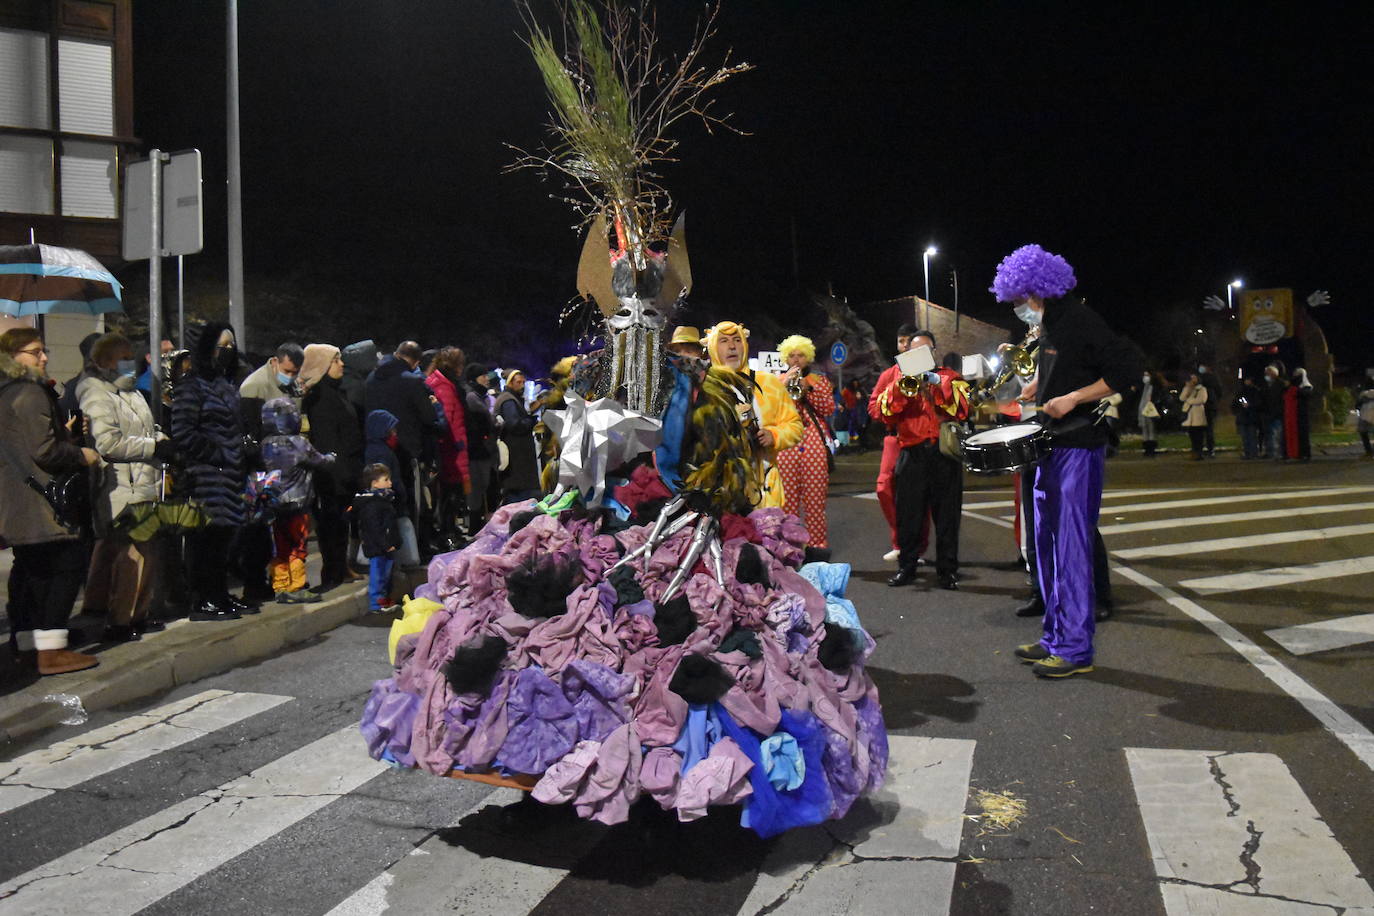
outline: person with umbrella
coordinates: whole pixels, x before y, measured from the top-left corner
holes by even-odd
[[[0,334],[0,487],[6,496],[0,502],[0,538],[14,550],[14,562],[9,582],[9,610],[11,625],[11,647],[25,666],[35,665],[40,675],[54,675],[92,668],[99,663],[95,656],[69,650],[67,621],[85,574],[86,552],[77,532],[61,524],[42,490],[56,475],[80,471],[101,461],[97,451],[80,446],[64,419],[46,372],[48,353],[37,329],[21,327]]]

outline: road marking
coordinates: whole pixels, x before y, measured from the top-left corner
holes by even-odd
[[[174,805],[0,885],[0,909],[8,916],[20,914],[97,913],[107,916],[136,913],[306,817],[387,769],[387,765],[368,758],[352,724],[228,783]]]
[[[1267,546],[1274,544],[1325,540],[1374,534],[1374,524],[1357,524],[1307,529],[1223,538],[1210,539],[1114,550],[1109,552],[1120,559],[1136,559],[1190,555]]]
[[[1357,487],[1334,487],[1282,493],[1258,493],[1139,503],[1127,505],[1102,505],[1102,514],[1119,514],[1148,511],[1192,508],[1246,502],[1268,502],[1287,499],[1322,498],[1357,493],[1368,492],[1369,488]]]
[[[859,799],[849,817],[823,826],[791,831],[781,837],[762,865],[755,885],[739,912],[740,916],[764,913],[800,916],[816,913],[894,913],[899,912],[948,913],[951,902],[975,740],[890,736],[890,761],[884,788],[867,799]]]
[[[1349,912],[1353,908],[1374,908],[1374,893],[1277,755],[1126,747],[1125,752],[1166,911],[1170,916],[1206,913],[1248,914]]]
[[[292,697],[218,690],[209,690],[90,731],[0,765],[0,814],[59,791],[66,789],[189,742],[289,701]]]
[[[1317,652],[1346,647],[1374,640],[1374,614],[1363,614],[1268,630],[1264,632],[1291,653],[1297,655],[1311,654]]]
[[[442,835],[434,834],[377,877],[332,909],[326,916],[376,916],[388,912],[451,912],[482,916],[523,916],[536,906],[561,882],[577,859],[586,854],[604,834],[604,829],[586,821],[564,826],[572,827],[570,838],[562,842],[536,841],[541,850],[552,845],[560,858],[566,858],[567,867],[547,867],[473,851],[462,843],[462,820],[490,806],[504,807],[519,802],[526,792],[502,788],[490,793],[459,815]],[[529,842],[529,836],[511,837],[513,843]]]
[[[1154,530],[1224,524],[1234,522],[1261,521],[1273,521],[1279,517],[1271,510],[1179,518],[1159,519],[1141,522],[1100,525],[1099,530],[1103,536]],[[1355,503],[1294,507],[1285,509],[1282,517],[1286,519],[1297,516],[1366,511],[1374,508],[1374,503]]]
[[[1119,575],[1142,586],[1192,619],[1206,627],[1254,666],[1262,674],[1299,703],[1339,740],[1348,747],[1367,768],[1374,770],[1374,734],[1333,702],[1233,627],[1198,604],[1129,566],[1120,565],[1115,569]]]
[[[1275,587],[1369,573],[1374,573],[1374,557],[1366,556],[1230,574],[1182,580],[1178,585],[1203,595]]]

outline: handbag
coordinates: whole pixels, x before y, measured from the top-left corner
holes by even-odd
[[[938,446],[940,453],[948,458],[963,462],[963,444],[964,432],[963,425],[958,422],[951,421],[942,423],[940,427]]]
[[[1152,401],[1149,401],[1142,407],[1140,412],[1143,417],[1150,419],[1154,419],[1159,417],[1160,413],[1158,409]]]
[[[411,567],[420,565],[421,561],[415,527],[411,519],[405,516],[398,516],[397,521],[397,528],[400,535],[401,545],[396,552],[394,558],[396,565],[403,567]]]

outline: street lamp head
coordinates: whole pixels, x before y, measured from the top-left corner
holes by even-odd
[[[924,252],[924,256],[928,257],[932,257],[938,254],[938,249],[934,245],[930,245]]]
[[[1229,285],[1233,288],[1240,289],[1243,285],[1243,281],[1238,278],[1232,281]]]

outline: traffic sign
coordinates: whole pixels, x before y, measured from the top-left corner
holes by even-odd
[[[832,364],[838,367],[843,365],[846,362],[848,353],[847,347],[842,340],[836,340],[833,344],[830,350],[830,359]]]
[[[123,228],[122,253],[126,261],[148,259],[154,254],[174,256],[200,253],[203,247],[201,155],[197,149],[164,155],[161,167],[161,252],[152,252],[152,163],[150,158],[131,162],[126,169],[123,203]]]

